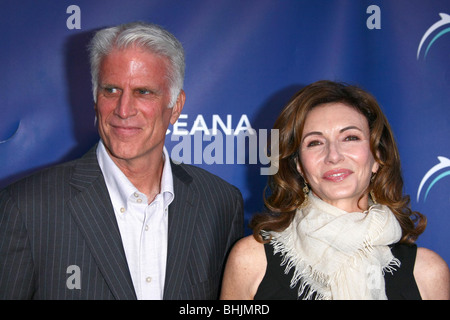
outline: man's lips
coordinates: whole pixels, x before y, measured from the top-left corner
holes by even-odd
[[[133,135],[137,133],[141,130],[139,127],[135,126],[114,125],[111,125],[112,130],[117,134],[126,136]]]
[[[333,170],[327,171],[327,172],[323,174],[323,179],[334,182],[339,182],[343,180],[354,172],[348,169],[335,169]]]

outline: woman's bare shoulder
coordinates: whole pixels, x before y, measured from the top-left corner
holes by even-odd
[[[435,252],[427,248],[419,247],[417,250],[417,254],[414,269],[414,276],[421,295],[422,299],[433,300],[446,300],[450,299],[450,271],[447,264],[444,259]]]
[[[253,298],[261,281],[264,276],[267,264],[264,247],[264,245],[257,241],[252,235],[243,238],[236,243],[232,249],[228,258],[224,274],[222,286],[221,299],[237,299],[248,300]]]

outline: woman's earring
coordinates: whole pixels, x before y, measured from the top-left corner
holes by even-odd
[[[304,195],[304,199],[301,205],[300,204],[300,208],[303,208],[307,206],[309,201],[308,200],[309,188],[307,183],[305,179],[304,182],[304,186],[302,190]]]
[[[308,196],[309,190],[309,188],[306,181],[305,180],[304,185],[303,190],[302,188],[305,198],[309,197]]]
[[[377,204],[376,197],[375,197],[373,189],[370,191],[370,194],[373,204]]]
[[[376,197],[375,198],[373,187],[372,188],[370,192],[370,194],[373,204],[377,204]],[[372,184],[375,179],[376,173],[377,172],[373,173],[371,178],[371,182]]]

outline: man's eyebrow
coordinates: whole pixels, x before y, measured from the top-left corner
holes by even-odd
[[[106,83],[102,83],[98,85],[100,86],[99,87],[103,89],[106,88],[118,88],[118,86],[112,84]]]

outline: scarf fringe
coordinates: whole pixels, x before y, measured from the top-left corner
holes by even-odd
[[[290,288],[293,289],[299,284],[298,293],[298,297],[303,296],[302,300],[331,300],[331,296],[321,292],[321,289],[329,285],[331,281],[330,277],[312,268],[306,261],[290,251],[282,242],[272,239],[271,243],[274,249],[273,255],[280,253],[282,257],[281,266],[285,266],[285,275],[289,274],[290,270],[294,267],[294,273],[290,282]],[[383,267],[381,271],[383,276],[388,272],[392,275],[401,265],[401,261],[394,256],[387,265]],[[350,257],[353,261],[357,258],[362,258],[372,251],[373,251],[373,246],[366,246],[367,250],[358,251],[356,256]],[[334,277],[339,277],[341,272],[339,269]],[[287,240],[292,242],[292,239]]]
[[[287,242],[286,244],[272,238],[271,243],[274,249],[274,255],[280,253],[282,257],[281,266],[285,266],[284,274],[288,274],[293,267],[294,269],[294,274],[290,282],[290,288],[292,289],[296,287],[299,282],[298,297],[304,295],[303,300],[310,300],[330,300],[331,297],[321,292],[321,287],[318,283],[328,285],[330,281],[329,277],[326,275],[313,269],[310,265],[296,254],[292,254],[292,250],[288,249],[289,245],[287,244],[292,244],[292,237],[284,237]]]
[[[320,300],[328,300],[333,298],[329,289],[331,283],[334,282],[342,276],[344,270],[349,264],[355,266],[359,265],[362,261],[373,255],[375,251],[374,243],[378,240],[385,230],[383,230],[387,220],[382,207],[378,206],[372,206],[365,213],[366,218],[369,214],[373,222],[373,226],[363,240],[359,244],[355,243],[355,249],[352,254],[348,257],[348,263],[344,263],[330,275],[319,271],[305,259],[300,254],[295,248],[293,233],[298,233],[297,227],[298,221],[294,218],[293,223],[280,233],[262,231],[263,238],[270,240],[274,250],[274,254],[280,253],[282,257],[281,266],[285,266],[284,274],[288,274],[294,268],[294,273],[290,282],[290,287],[294,288],[299,284],[298,293],[298,297],[307,300],[315,299]],[[387,265],[380,265],[380,270],[383,277],[387,271],[392,274],[401,264],[399,260],[391,255],[386,257],[390,260],[382,263]]]

